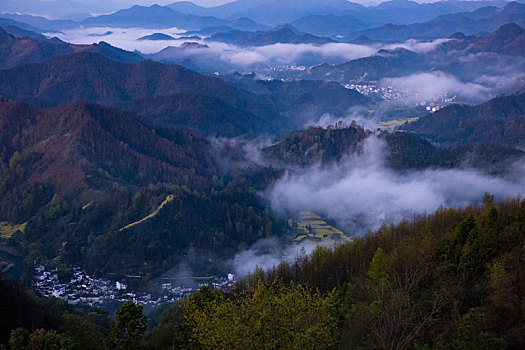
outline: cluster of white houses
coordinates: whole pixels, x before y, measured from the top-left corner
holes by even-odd
[[[60,281],[56,270],[47,271],[44,265],[39,265],[35,269],[32,285],[35,291],[39,294],[45,297],[54,297],[62,299],[71,305],[84,304],[91,306],[100,306],[106,301],[114,301],[121,302],[132,301],[138,304],[156,306],[166,302],[174,302],[194,292],[196,288],[175,285],[171,283],[162,283],[152,292],[141,292],[129,290],[127,283],[122,280],[112,281],[108,279],[98,278],[91,276],[77,266],[73,270],[73,275],[68,282]],[[227,278],[223,278],[210,284],[215,288],[221,288],[230,285],[234,283],[233,275],[229,274]]]

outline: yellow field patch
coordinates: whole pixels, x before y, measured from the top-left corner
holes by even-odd
[[[119,231],[122,231],[128,229],[132,227],[140,224],[154,217],[159,213],[161,209],[175,198],[173,195],[168,195],[164,201],[159,205],[155,211],[147,216],[140,220],[130,224],[120,229]]]
[[[420,119],[419,117],[409,117],[411,118],[406,118],[395,120],[385,121],[378,124],[377,128],[383,130],[393,129],[396,127],[404,125],[406,123],[411,123],[416,121]]]
[[[82,206],[82,210],[85,210],[93,204],[93,201],[90,202],[86,204],[87,205]]]
[[[321,217],[318,215],[312,212],[308,211],[302,211],[300,212],[299,213],[299,217],[303,220],[312,219],[316,219],[321,220]]]
[[[312,239],[316,241],[322,241],[329,242],[345,240],[349,240],[349,238],[340,230],[328,224],[326,221],[322,220],[320,216],[312,212],[306,211],[301,211],[298,216],[299,217],[296,223],[296,231],[297,237],[293,240],[297,243],[307,239]]]
[[[24,232],[26,227],[27,223],[25,223],[17,225],[11,225],[10,223],[6,222],[0,222],[0,237],[9,238],[11,237],[18,231]]]

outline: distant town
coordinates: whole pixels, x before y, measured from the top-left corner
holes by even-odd
[[[127,301],[132,301],[137,304],[156,306],[166,303],[172,303],[191,294],[202,285],[209,285],[216,289],[230,287],[235,283],[235,276],[230,274],[225,278],[218,278],[205,283],[201,283],[196,286],[175,285],[174,280],[161,279],[155,285],[154,292],[147,292],[131,291],[126,280],[120,280],[112,281],[108,279],[98,278],[91,276],[79,267],[73,268],[73,275],[69,282],[60,282],[57,271],[55,270],[47,270],[45,266],[40,265],[35,267],[32,285],[34,290],[42,296],[59,298],[72,305],[84,304],[93,307],[100,307],[105,301],[114,301],[123,303]]]

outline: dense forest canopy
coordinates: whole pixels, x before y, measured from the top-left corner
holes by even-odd
[[[135,348],[228,349],[270,349],[274,348],[337,349],[381,348],[392,349],[521,349],[525,343],[524,277],[522,268],[525,257],[525,202],[518,198],[505,200],[496,205],[487,193],[482,204],[458,210],[442,208],[432,215],[390,226],[334,248],[319,247],[310,255],[304,255],[291,264],[283,263],[268,271],[258,270],[238,284],[234,290],[225,292],[203,287],[196,293],[166,310],[155,327],[144,337],[144,319],[141,312],[126,304],[118,311],[109,335],[108,314],[91,312],[86,316],[75,316],[75,312],[58,303],[50,308],[48,302],[32,299],[3,281],[1,303],[4,314],[3,340],[13,344],[18,341],[37,342],[36,337],[55,337],[54,341],[65,341],[74,349],[79,344],[94,346],[105,336],[108,348],[125,348],[126,340],[121,330],[125,321],[135,330],[133,344]],[[23,307],[38,310],[30,322],[22,311]],[[86,325],[80,334],[76,331],[80,325]]]

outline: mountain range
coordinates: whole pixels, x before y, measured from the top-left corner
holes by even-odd
[[[187,30],[196,30],[216,26],[227,26],[241,30],[259,30],[267,28],[258,24],[251,20],[246,18],[238,18],[231,20],[224,20],[209,16],[203,17],[183,14],[170,8],[157,5],[153,5],[149,7],[136,5],[128,9],[120,10],[112,14],[86,18],[80,22],[81,25],[89,27],[119,27],[123,28],[132,27],[155,28],[170,28],[175,27]]]
[[[176,2],[168,6],[153,5],[148,7],[136,5],[130,8],[119,10],[113,13],[93,16],[87,15],[80,19],[47,19],[53,17],[48,14],[44,17],[36,15],[40,11],[22,11],[13,9],[14,2],[9,0],[3,3],[1,18],[32,26],[34,31],[47,32],[66,30],[83,26],[170,28],[174,27],[191,31],[205,30],[209,32],[211,28],[222,28],[214,33],[234,30],[247,31],[263,31],[279,25],[289,24],[306,33],[339,40],[351,41],[360,36],[365,35],[375,40],[391,41],[412,38],[421,38],[425,39],[448,36],[454,32],[460,31],[469,34],[494,31],[500,25],[512,22],[522,25],[523,10],[518,8],[519,2],[509,3],[503,0],[485,1],[447,1],[425,4],[404,0],[384,2],[376,6],[367,7],[344,0],[332,0],[328,2],[288,0],[284,1],[264,0],[240,0],[216,7],[204,8],[189,2]],[[48,2],[32,0],[36,8]],[[61,4],[70,0],[53,0],[53,6]],[[500,14],[499,7],[506,7]],[[114,7],[109,2],[106,7]]]
[[[195,106],[199,107],[203,95],[223,101],[237,111],[236,115],[250,116],[252,125],[270,127],[279,120],[278,113],[273,108],[262,103],[253,94],[236,88],[218,78],[203,76],[180,66],[168,65],[147,61],[135,64],[116,62],[94,53],[85,52],[53,58],[45,62],[26,65],[20,65],[8,70],[0,71],[0,93],[8,97],[35,103],[45,106],[77,101],[87,101],[110,105],[130,103],[136,108],[143,104],[146,109],[148,104],[143,99],[180,94],[186,94],[185,100],[196,98]],[[173,107],[177,98],[162,100]],[[214,127],[222,129],[217,123]],[[139,99],[143,102],[133,102]]]
[[[503,25],[510,23],[515,23],[525,27],[525,5],[517,2],[510,2],[501,8],[489,6],[480,8],[471,12],[464,12],[439,16],[427,22],[404,25],[400,25],[388,23],[380,27],[368,29],[352,33],[346,36],[344,40],[349,41],[358,37],[364,35],[374,40],[383,41],[398,41],[412,39],[420,39],[425,40],[448,37],[456,32],[462,32],[467,35],[477,34],[483,32],[491,32]]]
[[[305,1],[291,0],[278,1],[274,0],[267,1],[263,0],[238,0],[227,4],[209,8],[201,7],[185,1],[177,2],[167,6],[182,13],[203,16],[214,16],[220,18],[248,17],[257,22],[269,25],[277,25],[291,22],[313,15],[345,15],[372,23],[383,23],[395,21],[405,24],[428,20],[440,15],[457,12],[470,11],[487,6],[504,6],[506,1],[480,1],[476,2],[462,1],[446,1],[428,4],[420,4],[412,1],[400,0],[383,2],[375,6],[366,7],[362,5],[343,0],[318,1],[312,0]]]
[[[290,78],[335,81],[345,84],[352,81],[372,81],[387,77],[400,77],[426,71],[431,72],[435,71],[446,72],[466,81],[472,81],[481,75],[500,74],[504,67],[513,67],[513,71],[518,72],[522,71],[525,63],[523,60],[525,47],[524,38],[524,28],[514,23],[510,23],[501,26],[492,33],[481,36],[467,36],[462,33],[455,33],[449,38],[435,44],[433,48],[426,51],[415,52],[410,50],[410,45],[396,44],[390,44],[388,49],[380,49],[374,55],[353,60],[338,65],[323,64],[311,67],[303,71],[287,72]],[[502,87],[507,92],[514,92],[512,85],[508,84]],[[364,36],[359,40],[365,40]]]
[[[208,9],[196,6],[192,6],[185,2],[176,2],[168,6],[178,11],[187,13],[203,15],[214,16],[221,18],[230,18],[247,17],[252,19],[257,22],[269,25],[273,25],[286,23],[307,15],[314,13],[332,13],[344,10],[360,9],[365,8],[361,5],[344,0],[329,0],[320,2],[313,0],[307,0],[303,1],[291,0],[278,1],[274,0],[267,1],[263,0],[239,0]]]
[[[201,186],[213,172],[207,159],[205,141],[189,131],[173,128],[162,130],[155,130],[151,125],[129,113],[97,105],[79,102],[60,106],[51,109],[41,110],[23,103],[11,101],[1,101],[2,146],[9,153],[19,150],[16,158],[17,164],[22,164],[26,170],[22,177],[16,181],[20,184],[46,183],[53,186],[55,192],[64,197],[91,198],[94,194],[88,192],[102,189],[115,180],[137,184],[143,183],[180,181],[185,176],[192,179],[188,186]],[[193,139],[192,143],[200,154],[191,155],[187,149],[189,139]],[[10,142],[17,135],[24,135],[15,143]],[[98,169],[104,169],[102,176]],[[197,170],[191,175],[190,169]]]
[[[324,37],[319,37],[306,33],[298,33],[289,27],[284,27],[262,32],[254,32],[232,31],[217,33],[205,39],[208,41],[217,41],[236,45],[240,47],[255,46],[265,46],[279,43],[284,44],[308,44],[321,45],[335,42],[334,40]]]
[[[10,222],[29,222],[25,239],[41,242],[52,250],[65,238],[68,242],[62,249],[63,259],[106,271],[124,271],[131,268],[159,274],[163,264],[170,264],[193,243],[206,252],[220,247],[225,255],[243,241],[253,243],[258,239],[280,230],[277,219],[267,214],[254,194],[235,184],[230,188],[225,186],[231,181],[219,172],[219,161],[210,142],[200,134],[184,128],[153,124],[134,114],[116,109],[83,102],[76,102],[49,109],[39,109],[23,103],[3,99],[0,103],[0,165],[2,202],[0,215]],[[231,225],[231,221],[251,227],[250,233]],[[98,242],[88,242],[91,230],[97,230]],[[149,220],[142,220],[157,208],[156,214]],[[210,217],[210,211],[223,214]]]
[[[357,59],[338,65],[321,64],[310,68],[303,72],[296,73],[304,79],[319,79],[337,81],[343,83],[355,80],[378,80],[385,76],[399,76],[408,75],[414,72],[427,69],[428,64],[424,57],[412,51],[402,48],[396,48],[392,50],[381,49],[374,55],[367,57]]]

